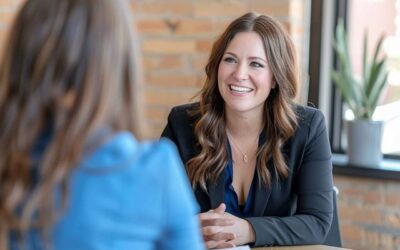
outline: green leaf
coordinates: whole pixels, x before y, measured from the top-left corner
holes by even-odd
[[[380,53],[381,48],[384,37],[382,35],[379,40],[375,49],[374,55],[372,59],[370,68],[371,74],[370,72],[370,77],[365,79],[368,79],[368,84],[366,88],[367,91],[365,91],[369,94],[374,86],[377,80],[381,70],[387,70],[383,68],[384,61],[385,62],[386,62],[386,58],[385,58],[380,61],[377,59]]]
[[[368,34],[367,31],[364,35],[363,52],[363,60],[362,62],[363,66],[364,88],[368,86],[368,80],[370,77],[370,68],[368,64]]]
[[[383,79],[382,79],[379,81],[377,81],[372,90],[370,96],[370,108],[372,113],[375,111],[377,105],[382,91],[386,85],[387,84],[388,72],[385,72],[383,75]],[[371,113],[371,118],[372,116],[372,114]]]
[[[371,72],[370,75],[369,79],[367,79],[367,83],[366,92],[367,95],[370,95],[372,90],[374,87],[377,81],[382,80],[378,78],[382,78],[385,68],[384,67],[385,61],[382,60],[376,64],[372,64],[370,72]]]
[[[382,91],[387,83],[388,71],[386,67],[387,58],[383,57],[380,61],[378,57],[381,52],[381,49],[384,37],[382,35],[375,48],[374,55],[370,63],[368,61],[368,39],[367,32],[365,33],[363,43],[363,52],[362,59],[363,73],[361,81],[356,78],[352,70],[350,54],[349,55],[347,36],[344,26],[344,22],[340,18],[335,32],[336,38],[333,42],[333,47],[337,57],[337,70],[332,70],[331,75],[332,81],[341,93],[343,100],[353,112],[356,118],[372,119],[372,116],[378,103]]]

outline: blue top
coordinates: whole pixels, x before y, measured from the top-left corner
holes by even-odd
[[[224,200],[226,207],[226,212],[227,212],[241,218],[253,217],[252,213],[254,190],[256,174],[255,173],[249,190],[246,202],[245,202],[244,206],[240,206],[238,200],[237,193],[236,193],[232,184],[233,180],[233,164],[231,148],[228,141],[228,163],[224,171],[224,188],[225,186]]]
[[[55,224],[52,230],[51,240],[55,250],[86,250],[163,249],[204,249],[199,228],[197,216],[198,209],[183,167],[173,144],[168,141],[138,143],[130,132],[121,132],[116,134],[109,140],[101,145],[90,154],[83,158],[77,169],[71,175],[67,209],[60,220]],[[33,231],[28,239],[29,249],[41,249],[39,237]]]

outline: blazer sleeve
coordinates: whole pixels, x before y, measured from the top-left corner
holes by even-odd
[[[163,131],[161,135],[161,137],[167,138],[174,142],[176,142],[176,131],[174,131],[173,121],[174,119],[175,112],[176,112],[174,107],[168,115],[167,124]]]
[[[332,169],[330,145],[323,115],[320,111],[315,110],[310,122],[306,142],[303,150],[298,150],[304,154],[295,165],[299,165],[297,170],[294,174],[292,191],[297,198],[297,207],[295,212],[292,216],[282,217],[256,217],[246,218],[254,228],[256,236],[255,246],[268,245],[294,245],[317,244],[322,244],[329,230],[333,215],[333,192]]]
[[[173,142],[177,148],[182,161],[184,164],[198,153],[196,145],[196,140],[194,134],[194,125],[196,118],[189,115],[189,112],[199,104],[196,103],[173,107],[171,111],[168,116],[168,122],[161,135],[161,137],[167,138]]]

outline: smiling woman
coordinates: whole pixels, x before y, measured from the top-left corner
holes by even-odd
[[[200,94],[200,102],[174,107],[168,118],[168,123],[162,135],[172,140],[177,146],[201,209],[200,218],[203,236],[208,248],[219,248],[245,244],[264,245],[299,245],[323,243],[330,227],[332,216],[332,172],[331,155],[328,137],[322,113],[316,109],[295,105],[294,100],[297,92],[298,78],[298,69],[292,42],[280,23],[271,17],[254,13],[247,13],[232,22],[214,44],[205,70],[207,77]]]
[[[223,57],[218,69],[218,88],[220,93],[226,104],[226,112],[244,112],[249,113],[253,112],[258,113],[262,112],[265,101],[270,93],[271,89],[275,87],[271,70],[267,62],[265,50],[260,36],[255,32],[239,32],[229,44]],[[243,46],[243,44],[250,44],[253,46]]]

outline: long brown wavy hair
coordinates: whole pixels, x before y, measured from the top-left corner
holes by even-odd
[[[198,116],[194,129],[201,152],[186,163],[188,174],[193,187],[198,185],[205,190],[207,181],[215,182],[219,175],[223,172],[228,160],[226,145],[227,138],[225,130],[226,123],[225,121],[224,100],[219,92],[217,78],[218,68],[227,47],[237,33],[253,31],[260,35],[265,48],[267,60],[273,74],[273,80],[276,84],[276,88],[272,89],[264,105],[264,120],[266,136],[265,144],[259,146],[257,154],[257,166],[256,170],[261,183],[268,186],[271,181],[271,171],[268,167],[268,161],[272,159],[273,169],[279,177],[286,178],[288,174],[285,158],[281,150],[283,145],[294,133],[297,126],[297,118],[295,113],[293,101],[297,94],[298,82],[298,67],[294,47],[289,35],[279,23],[271,17],[254,13],[248,13],[233,21],[226,29],[214,44],[205,70],[207,77],[204,85],[199,94],[200,98],[200,104],[196,110],[192,111],[192,114]]]
[[[0,69],[0,249],[8,249],[10,232],[14,232],[21,237],[30,229],[37,229],[45,235],[66,202],[68,194],[68,180],[84,151],[87,138],[101,126],[106,125],[115,130],[128,130],[134,132],[138,129],[134,119],[137,109],[135,92],[138,78],[136,66],[138,61],[133,39],[129,4],[121,0],[29,0],[23,5],[16,18],[7,41],[3,59]],[[38,160],[33,156],[39,139],[46,131],[51,131],[50,138]],[[62,205],[56,203],[53,192],[57,189],[61,189]]]

